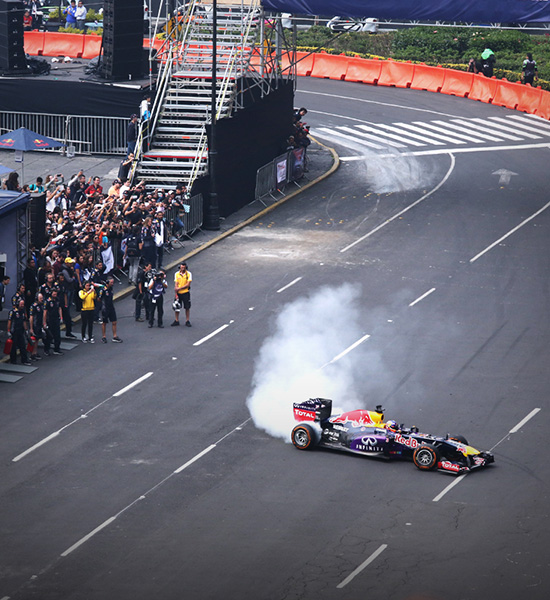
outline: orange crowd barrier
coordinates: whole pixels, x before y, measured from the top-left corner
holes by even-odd
[[[375,59],[349,58],[347,70],[345,76],[345,81],[358,82],[369,84],[377,84],[378,80],[380,76],[382,61]]]
[[[97,35],[84,35],[84,45],[82,55],[82,59],[91,59],[97,57],[100,53],[102,41],[102,37]]]
[[[537,110],[540,104],[541,98],[544,94],[548,94],[548,92],[544,92],[540,87],[532,87],[528,84],[522,86],[521,92],[519,96],[519,100],[516,109],[519,111],[526,112],[532,114],[537,114]]]
[[[68,56],[74,58],[82,58],[84,46],[84,39],[85,35],[81,34],[62,33],[52,32],[48,32],[45,36],[43,54],[43,56]]]
[[[445,69],[445,78],[442,86],[440,92],[444,94],[452,95],[462,97],[469,97],[470,92],[473,84],[474,73],[461,71],[450,69]]]
[[[493,104],[512,109],[516,109],[521,99],[522,94],[525,88],[521,83],[510,82],[503,78],[497,87],[495,95],[492,102]]]
[[[379,85],[406,88],[410,87],[414,73],[415,65],[409,62],[404,63],[398,62],[389,59],[381,62],[381,69],[380,76],[377,83]]]
[[[37,31],[27,31],[24,35],[24,50],[26,54],[33,56],[37,56],[42,55],[44,46],[45,38],[45,32]]]
[[[423,63],[415,65],[413,76],[410,86],[411,89],[439,92],[443,86],[445,75],[445,69],[438,67],[428,66]]]
[[[310,76],[313,68],[314,62],[314,55],[306,52],[296,52],[296,59],[297,63],[296,65],[297,75],[302,76]]]
[[[323,53],[318,53],[314,55],[314,61],[311,76],[313,77],[343,80],[346,74],[348,63],[348,57],[344,55],[334,55]]]
[[[498,80],[495,78],[488,78],[481,74],[477,74],[474,78],[469,96],[470,99],[476,100],[487,103],[491,103],[495,95],[498,84]]]
[[[538,106],[535,111],[535,114],[545,119],[550,120],[550,92],[544,91],[541,95],[540,102]]]

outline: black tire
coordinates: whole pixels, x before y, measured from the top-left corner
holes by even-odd
[[[415,449],[413,456],[413,462],[418,469],[425,471],[436,469],[441,458],[439,450],[433,446],[424,444]]]
[[[308,450],[317,445],[317,437],[315,429],[310,424],[299,424],[292,431],[291,438],[293,445],[300,450]]]
[[[450,439],[458,442],[465,445],[469,445],[468,441],[467,440],[464,436],[460,435],[452,435],[454,436],[450,436]]]

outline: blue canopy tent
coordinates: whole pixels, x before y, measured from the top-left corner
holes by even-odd
[[[24,152],[43,149],[63,147],[62,143],[46,136],[41,135],[26,128],[22,127],[18,129],[7,133],[0,136],[0,149],[12,150]],[[21,186],[24,182],[24,161],[22,156],[22,169]]]

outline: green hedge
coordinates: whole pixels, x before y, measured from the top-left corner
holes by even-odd
[[[531,35],[522,31],[508,30],[434,27],[415,27],[373,35],[365,33],[346,33],[335,39],[331,30],[323,26],[317,26],[298,33],[297,42],[298,46],[312,49],[322,46],[325,51],[337,54],[342,53],[370,58],[374,56],[404,61],[423,62],[429,65],[437,65],[466,70],[470,58],[479,59],[482,51],[488,47],[494,51],[497,61],[495,75],[513,81],[520,81],[522,64],[527,52],[532,52],[538,65],[539,75],[538,85],[550,92],[550,35]]]

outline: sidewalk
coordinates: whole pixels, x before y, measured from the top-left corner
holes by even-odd
[[[242,228],[294,197],[302,191],[308,189],[335,171],[339,165],[339,159],[335,151],[320,144],[312,138],[312,143],[308,149],[308,171],[299,183],[300,187],[292,183],[287,185],[283,195],[276,201],[269,196],[262,198],[263,202],[253,201],[228,217],[220,219],[220,229],[216,231],[201,230],[193,234],[192,241],[186,240],[182,248],[175,248],[170,255],[164,255],[168,261],[164,268],[166,272],[178,266],[181,261],[188,259]],[[107,157],[77,156],[71,159],[52,152],[37,151],[25,153],[24,171],[26,183],[32,183],[39,175],[44,179],[47,174],[63,173],[66,181],[81,168],[86,176],[100,176],[103,186],[109,186],[117,175],[121,157]],[[21,176],[20,164],[14,163],[14,152],[10,151],[0,150],[0,164],[10,168],[15,168]],[[132,293],[134,289],[124,278],[115,295],[115,301]],[[0,314],[0,331],[1,339],[5,339],[8,310],[4,309]],[[76,313],[72,321],[78,321],[80,316]],[[6,304],[10,303],[12,298],[6,298]]]

